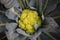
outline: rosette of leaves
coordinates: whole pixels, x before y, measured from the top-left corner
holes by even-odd
[[[7,10],[6,14],[5,14],[10,20],[14,20],[14,23],[7,23],[6,27],[9,31],[8,31],[9,34],[11,34],[10,36],[10,38],[13,38],[13,37],[15,38],[18,37],[19,40],[19,37],[18,36],[21,36],[15,33],[16,34],[16,37],[14,37],[15,35],[12,36],[12,34],[14,34],[15,31],[17,31],[17,33],[24,35],[25,37],[24,37],[24,40],[26,37],[29,37],[31,40],[36,40],[36,38],[41,34],[41,28],[40,27],[38,31],[34,31],[37,28],[38,29],[37,27],[42,24],[43,21],[44,21],[44,15],[43,14],[45,12],[46,9],[46,7],[48,3],[48,0],[19,0],[20,6],[19,8],[15,8],[15,7],[13,7],[8,10]],[[35,23],[31,23],[34,22],[35,20],[32,21],[30,20],[28,21],[28,19],[33,18],[34,20],[33,15],[35,16],[35,13],[36,13],[36,15],[39,15],[35,17],[39,17],[35,19],[38,19],[40,16],[41,20],[39,20],[40,22],[36,22],[36,23],[39,23],[39,25],[35,26],[33,25],[33,29],[34,29],[33,32],[31,32],[30,30],[29,31],[26,31],[27,28],[25,29],[21,27],[25,27],[27,23],[30,23],[27,27],[30,28],[29,26],[30,26]],[[23,20],[24,23],[22,23],[22,21],[21,20],[27,15],[29,16],[26,18],[26,20],[25,19]],[[28,34],[35,32],[34,34],[31,35]],[[22,23],[23,24],[26,23],[25,25],[21,25],[20,23]],[[29,15],[28,14],[31,14],[32,16]],[[28,13],[25,13],[25,12],[28,12]],[[13,40],[16,40],[16,39],[13,39]],[[25,15],[23,15],[25,13]],[[36,28],[34,29],[34,27]],[[10,33],[11,31],[12,33]],[[26,10],[28,10],[26,11]],[[32,13],[32,12],[34,12]],[[40,22],[42,22],[40,23]],[[28,32],[26,33],[26,32]],[[23,16],[22,16],[23,15]],[[22,17],[21,17],[22,16]],[[23,18],[22,18],[23,17]],[[27,21],[26,21],[27,20]],[[28,22],[27,21],[28,21]],[[31,21],[31,22],[30,22]],[[31,24],[31,25],[30,25]],[[18,26],[18,27],[17,27]],[[26,31],[26,32],[25,32]],[[30,31],[30,32],[29,32]],[[6,33],[7,34],[7,33]],[[23,36],[22,36],[23,37]],[[23,38],[22,38],[23,39]],[[54,38],[53,39],[54,39]]]

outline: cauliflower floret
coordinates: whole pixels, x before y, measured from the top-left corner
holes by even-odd
[[[26,30],[25,25],[20,19],[19,21],[19,27],[22,29]]]

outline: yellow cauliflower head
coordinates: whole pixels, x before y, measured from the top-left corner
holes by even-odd
[[[34,24],[35,25],[36,24],[41,25],[41,18],[39,17],[37,12],[32,10],[26,9],[22,11],[20,18],[18,22],[19,23],[19,27],[24,30],[25,30],[26,33],[31,34],[35,32]]]

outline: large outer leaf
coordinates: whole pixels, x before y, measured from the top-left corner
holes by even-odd
[[[6,27],[8,31],[6,31],[6,33],[8,40],[24,40],[25,38],[26,37],[22,35],[17,33],[16,30],[17,24],[15,23],[11,23],[7,25],[6,26]]]
[[[4,4],[5,7],[8,8],[15,7],[19,7],[19,4],[17,0],[0,0],[1,3]]]
[[[48,28],[42,30],[45,30],[43,31],[55,33],[59,32],[60,34],[59,29],[56,28],[59,28],[59,25],[55,22],[53,18],[49,17],[46,17],[45,20],[46,26],[44,26]]]
[[[17,11],[16,13],[13,6],[12,8],[8,9],[10,10],[7,10],[5,14],[8,18],[8,19],[15,20],[17,23],[18,21],[18,16],[21,16],[17,14],[19,13]]]
[[[40,4],[39,5],[39,11],[44,13],[44,15],[48,15],[47,14],[55,9],[58,3],[60,3],[60,0],[48,0],[48,1],[47,6],[46,3],[47,1],[45,0],[37,0],[40,2],[38,2],[35,0],[30,0],[30,4],[28,4],[32,7],[36,8],[36,3]],[[44,5],[45,5],[45,6],[44,7]]]
[[[48,0],[48,4],[45,11],[44,15],[48,15],[47,14],[55,9],[58,3],[60,3],[60,0]]]

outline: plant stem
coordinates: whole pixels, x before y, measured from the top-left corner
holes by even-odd
[[[5,13],[5,11],[0,10],[1,13]]]
[[[56,40],[50,33],[46,32],[44,32],[47,36],[54,40]]]
[[[4,26],[10,24],[8,23],[1,23],[0,26]]]
[[[40,35],[38,36],[38,40],[41,40]]]
[[[60,18],[60,16],[56,16],[52,18],[56,19]]]

